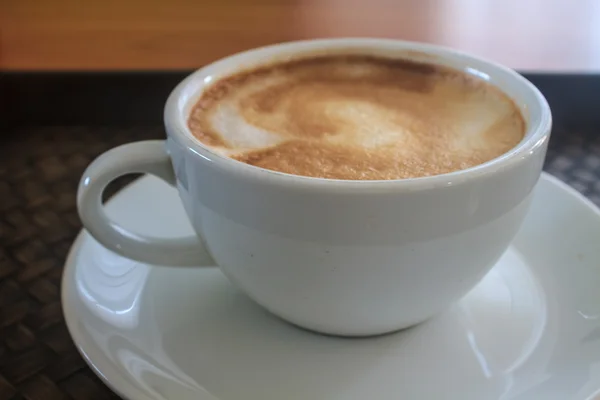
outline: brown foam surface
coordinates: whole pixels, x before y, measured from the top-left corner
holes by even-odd
[[[188,124],[194,136],[215,151],[251,165],[292,174],[314,177],[354,180],[398,179],[435,175],[472,167],[502,155],[520,142],[525,132],[525,123],[515,104],[498,89],[472,76],[442,67],[408,61],[358,55],[335,55],[301,59],[270,65],[247,71],[222,79],[206,89],[192,111]]]

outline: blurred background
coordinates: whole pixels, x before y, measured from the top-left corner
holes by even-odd
[[[370,36],[422,41],[450,46],[495,60],[522,71],[587,72],[600,72],[600,1],[596,0],[263,0],[85,0],[0,0],[0,69],[14,71],[190,70],[234,52],[262,45],[291,40],[321,37],[352,36]]]

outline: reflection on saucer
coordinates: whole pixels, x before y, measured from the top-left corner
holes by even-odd
[[[460,302],[459,306],[464,316],[464,324],[469,341],[485,375],[490,377],[499,374],[509,374],[523,363],[537,346],[546,324],[547,312],[545,296],[540,286],[518,253],[514,251],[508,251],[492,271]],[[502,341],[502,346],[498,346],[498,341]]]
[[[151,267],[147,265],[122,257],[106,249],[86,235],[84,242],[88,255],[80,261],[81,267],[77,269],[76,274],[77,290],[84,303],[88,306],[89,310],[107,323],[122,329],[131,329],[139,325],[139,311],[140,305],[139,301],[148,275]]]

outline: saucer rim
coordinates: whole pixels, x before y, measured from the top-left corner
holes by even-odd
[[[78,329],[74,326],[75,321],[67,315],[73,316],[76,312],[74,310],[75,304],[69,304],[68,297],[73,295],[72,290],[67,288],[74,283],[68,283],[68,279],[74,279],[69,275],[73,274],[76,267],[76,260],[77,256],[81,250],[84,238],[89,234],[85,229],[81,229],[69,250],[67,258],[64,265],[61,281],[61,306],[66,326],[72,341],[80,355],[87,365],[102,382],[119,397],[128,400],[157,400],[147,396],[140,398],[131,396],[118,388],[117,385],[113,385],[109,379],[92,360],[81,344],[82,338]],[[135,184],[137,180],[129,184],[116,194],[113,198],[117,196],[124,190]]]
[[[155,398],[143,393],[127,393],[131,390],[136,390],[134,385],[129,384],[133,389],[116,387],[128,383],[124,380],[118,385],[111,382],[119,379],[118,374],[109,379],[99,366],[94,363],[82,344],[83,339],[79,329],[75,325],[76,321],[73,317],[76,313],[74,310],[75,304],[69,302],[68,298],[75,295],[72,288],[72,282],[68,281],[73,278],[74,271],[77,266],[76,261],[77,257],[81,250],[83,242],[86,236],[93,239],[87,230],[81,229],[77,235],[70,248],[64,264],[61,280],[61,293],[60,298],[65,324],[72,340],[77,350],[87,365],[102,382],[110,389],[121,398],[131,400],[158,400]],[[546,172],[542,172],[538,181],[537,186],[541,180],[546,180],[551,184],[564,191],[576,200],[588,211],[593,213],[598,218],[600,218],[600,208],[584,195],[569,185],[558,178]],[[130,183],[116,193],[107,203],[111,202],[120,196],[126,191],[135,187],[140,181],[139,179]]]

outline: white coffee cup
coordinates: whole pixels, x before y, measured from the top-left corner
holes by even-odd
[[[527,212],[531,194],[541,172],[551,128],[551,114],[545,98],[531,83],[510,69],[453,50],[425,44],[376,39],[335,39],[286,43],[248,51],[228,57],[194,72],[176,87],[166,103],[164,118],[168,140],[139,142],[115,148],[98,157],[83,174],[78,194],[79,213],[86,229],[104,246],[131,259],[162,265],[218,265],[234,284],[266,309],[296,325],[324,333],[355,336],[379,334],[405,328],[425,320],[450,306],[470,289],[489,271],[511,242]],[[527,123],[527,133],[521,143],[501,157],[472,168],[437,176],[387,181],[348,181],[301,177],[258,168],[215,154],[192,136],[187,126],[188,114],[204,88],[212,82],[237,71],[287,57],[343,49],[356,52],[406,58],[449,66],[483,78],[503,90],[519,107]],[[145,237],[132,233],[108,220],[101,205],[101,193],[108,183],[125,173],[151,173],[178,187],[184,208],[199,238],[163,239]]]

